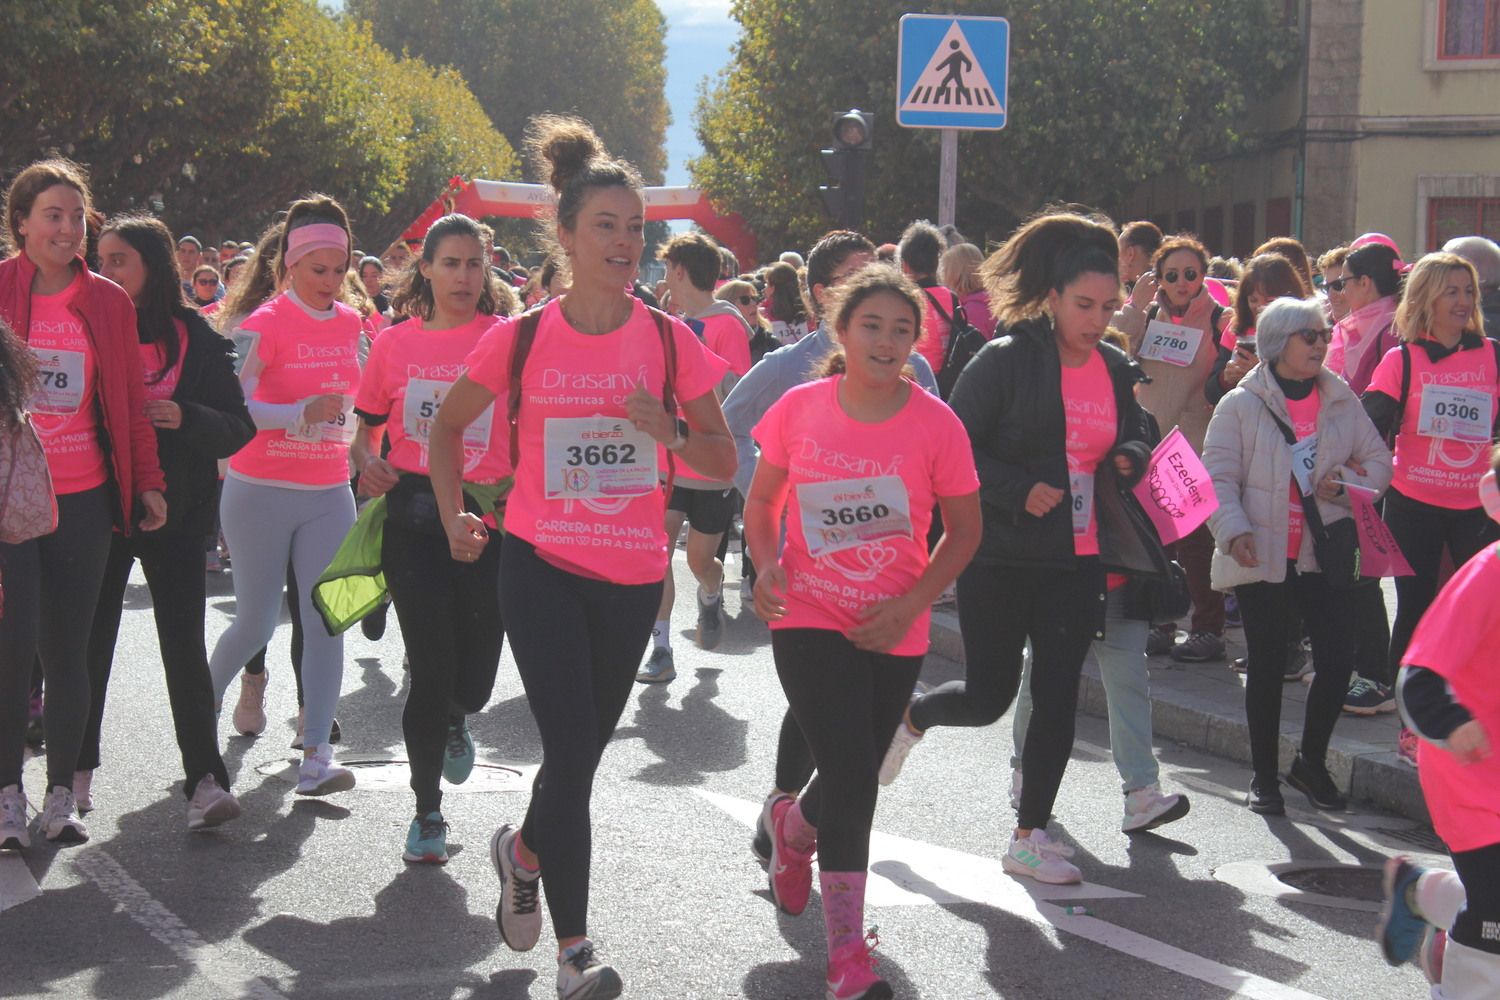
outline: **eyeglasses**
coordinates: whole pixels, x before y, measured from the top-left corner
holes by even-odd
[[[738,302],[743,306],[747,306],[759,301],[757,297],[749,295],[742,295],[738,297]]]
[[[1347,284],[1365,276],[1355,275],[1350,275],[1331,280],[1326,283],[1328,288],[1336,292],[1343,292]]]
[[[1200,276],[1198,270],[1191,268],[1186,268],[1180,274],[1180,278],[1188,282],[1196,281]],[[1176,284],[1179,280],[1179,272],[1175,270],[1165,272],[1162,276],[1164,282],[1170,284]]]
[[[1310,347],[1320,342],[1326,344],[1331,343],[1332,331],[1328,329],[1314,330],[1308,329],[1296,331],[1294,335],[1300,337],[1305,344]]]

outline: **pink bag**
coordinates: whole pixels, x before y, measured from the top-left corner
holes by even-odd
[[[28,413],[19,412],[12,418],[9,430],[0,429],[0,543],[17,544],[55,531],[58,523],[58,508],[49,469],[41,443]]]

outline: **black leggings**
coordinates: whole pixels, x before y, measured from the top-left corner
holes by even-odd
[[[383,538],[382,563],[410,662],[410,685],[402,719],[418,816],[441,808],[440,781],[449,722],[482,710],[489,701],[501,656],[502,624],[498,609],[498,575],[502,535],[492,531],[482,555],[471,564],[453,560],[446,536],[409,530],[386,521]]]
[[[1500,898],[1500,843],[1470,851],[1451,853],[1451,858],[1466,894],[1466,904],[1459,913],[1450,932],[1451,939],[1463,945],[1494,954],[1500,954]]]
[[[1298,609],[1308,629],[1316,671],[1307,699],[1300,751],[1311,762],[1323,766],[1332,732],[1341,714],[1355,655],[1352,643],[1355,612],[1363,595],[1351,590],[1334,590],[1321,573],[1299,574],[1289,560],[1286,579],[1280,583],[1257,582],[1236,587],[1247,647],[1247,664],[1245,701],[1253,770],[1257,782],[1275,782],[1278,768],[1280,720],[1287,655],[1286,622]],[[1379,591],[1373,584],[1361,589]]]
[[[1460,567],[1488,544],[1500,538],[1500,526],[1490,519],[1482,507],[1459,510],[1438,507],[1408,498],[1393,488],[1387,491],[1384,508],[1384,519],[1399,547],[1414,571],[1414,575],[1395,578],[1397,609],[1389,646],[1388,672],[1392,677],[1398,671],[1415,628],[1437,594],[1442,550],[1446,544],[1455,567]]]
[[[813,775],[814,765],[812,752],[792,710],[788,708],[784,715],[779,732],[775,768],[775,786],[778,791],[795,794],[805,786]]]
[[[824,871],[861,872],[868,868],[870,832],[877,800],[879,767],[920,673],[923,657],[873,653],[859,650],[840,633],[825,629],[796,628],[772,630],[772,645],[777,671],[792,712],[811,747],[818,773],[800,799],[803,817],[818,830],[819,867]]]
[[[20,784],[33,667],[40,653],[46,688],[44,721],[47,743],[47,785],[70,788],[89,713],[88,641],[109,550],[112,525],[110,491],[104,486],[58,497],[59,527],[51,534],[16,545],[0,544],[0,581],[4,588],[4,612],[0,619],[0,788]]]
[[[88,648],[91,706],[76,769],[93,770],[99,766],[101,727],[128,579],[135,560],[140,559],[150,593],[176,737],[185,773],[184,794],[190,798],[203,775],[212,774],[223,790],[230,788],[228,775],[218,749],[214,693],[206,654],[204,628],[206,597],[202,537],[189,534],[141,533],[128,539],[113,535]]]
[[[1082,665],[1102,620],[1103,575],[1097,557],[1080,557],[1073,570],[1037,570],[971,563],[957,580],[958,610],[966,660],[966,680],[945,683],[922,696],[911,707],[912,726],[922,732],[936,725],[975,727],[992,725],[1008,709],[1018,692],[1026,642],[1031,640],[1033,655],[1031,682],[1033,716],[1021,754],[1024,779],[1017,827],[1030,830],[1047,825],[1072,748]]]
[[[543,762],[534,782],[532,798],[521,831],[523,843],[540,857],[543,884],[554,931],[559,939],[586,935],[591,849],[590,799],[594,774],[631,692],[662,596],[663,582],[627,586],[578,576],[544,561],[529,542],[508,536],[500,556],[500,605],[515,661],[542,741]]]
[[[303,633],[297,584],[292,566],[288,563],[286,574],[286,599],[291,621],[290,656],[297,692],[297,702],[300,709],[304,701],[302,679]],[[264,674],[268,647],[263,647],[245,664],[245,673],[253,675]]]

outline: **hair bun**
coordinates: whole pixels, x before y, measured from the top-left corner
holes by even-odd
[[[561,193],[570,179],[582,172],[592,160],[607,158],[608,154],[602,142],[591,126],[580,118],[566,116],[546,115],[531,119],[526,144],[538,173],[545,177],[549,186],[556,192]]]

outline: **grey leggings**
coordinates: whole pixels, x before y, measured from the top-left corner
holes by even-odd
[[[221,520],[225,537],[234,555],[233,576],[236,604],[236,618],[217,642],[210,660],[216,702],[221,703],[229,684],[246,662],[272,638],[279,619],[283,583],[289,561],[300,584],[298,598],[302,620],[309,625],[304,636],[303,681],[305,697],[304,744],[309,750],[327,742],[343,677],[343,638],[329,635],[311,602],[312,584],[322,576],[355,519],[354,499],[346,483],[319,490],[302,490],[254,484],[230,476],[225,480],[221,504]]]

